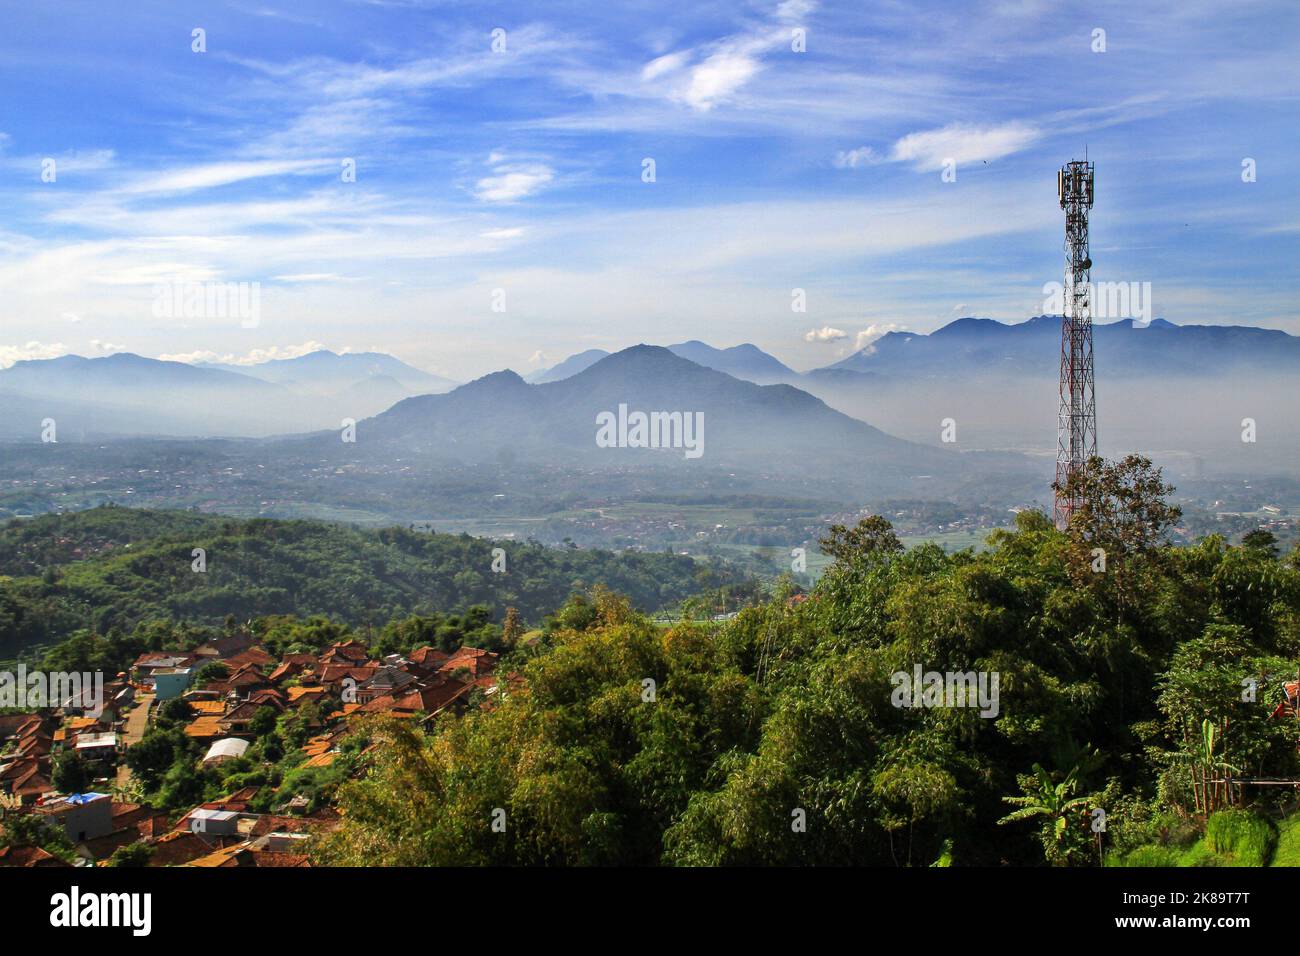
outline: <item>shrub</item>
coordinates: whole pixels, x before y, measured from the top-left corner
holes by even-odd
[[[1206,842],[1209,848],[1218,855],[1230,858],[1230,865],[1245,866],[1265,866],[1269,861],[1275,837],[1274,829],[1270,822],[1246,810],[1231,809],[1217,812],[1209,817],[1206,830]]]

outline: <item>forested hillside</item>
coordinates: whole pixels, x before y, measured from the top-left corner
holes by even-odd
[[[240,622],[269,615],[324,616],[357,627],[382,625],[407,615],[458,612],[482,605],[500,622],[506,607],[515,607],[525,622],[538,622],[574,592],[602,584],[629,596],[637,608],[650,612],[675,605],[690,596],[721,587],[745,590],[755,585],[726,567],[706,566],[679,555],[546,548],[533,543],[489,540],[395,528],[369,532],[311,521],[241,520],[185,512],[145,511],[109,506],[81,512],[11,522],[0,529],[0,660],[33,645],[62,640],[84,627],[101,634],[129,631],[143,621],[217,625],[231,615]],[[195,549],[201,549],[204,571],[196,570]]]
[[[612,595],[563,610],[522,672],[524,680],[498,708],[443,721],[429,737],[391,721],[370,732],[381,742],[368,775],[341,788],[342,828],[326,839],[321,861],[354,864],[856,864],[861,865],[1134,864],[1250,865],[1295,857],[1294,797],[1288,788],[1250,786],[1250,779],[1300,777],[1300,727],[1284,696],[1300,655],[1300,565],[1296,552],[1279,558],[1266,532],[1232,548],[1214,536],[1186,549],[1161,543],[1178,514],[1148,461],[1132,459],[1089,471],[1084,506],[1063,534],[1041,512],[1021,512],[1014,531],[993,533],[988,551],[947,554],[932,544],[904,552],[887,521],[872,517],[853,529],[833,528],[822,549],[836,561],[808,598],[776,599],[723,624],[684,623],[662,631]],[[996,706],[981,708],[968,698],[899,695],[900,680],[919,670],[997,676]]]

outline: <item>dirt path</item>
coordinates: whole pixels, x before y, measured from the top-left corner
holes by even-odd
[[[147,730],[151,708],[154,701],[154,694],[142,693],[136,696],[135,705],[126,718],[121,744],[125,748],[132,746],[140,741]],[[130,771],[123,760],[119,765],[116,778],[117,786],[124,788],[130,783]]]

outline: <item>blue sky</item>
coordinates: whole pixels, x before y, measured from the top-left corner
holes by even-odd
[[[965,314],[1016,322],[1043,311],[1043,284],[1060,279],[1062,226],[1054,170],[1086,149],[1098,168],[1092,237],[1095,281],[1151,282],[1156,314],[1179,323],[1258,324],[1298,333],[1300,9],[1294,2],[992,3],[498,3],[239,1],[7,4],[0,46],[0,366],[21,358],[131,351],[146,355],[245,362],[312,349],[379,349],[459,380],[507,366],[525,372],[583,349],[698,338],[722,346],[751,341],[799,369],[829,364],[891,327],[927,332]],[[260,282],[262,311],[255,329],[227,317],[157,318],[152,307],[159,282]],[[806,290],[807,312],[791,310],[794,288]],[[1255,160],[1258,181],[1242,182],[1243,159]],[[193,29],[206,31],[206,53],[192,52]],[[642,182],[644,159],[654,159],[656,182]],[[941,178],[945,159],[956,160],[956,181]],[[55,181],[41,181],[45,159],[54,159]],[[356,161],[355,183],[340,176],[347,159]],[[505,312],[493,311],[494,290],[504,290]]]

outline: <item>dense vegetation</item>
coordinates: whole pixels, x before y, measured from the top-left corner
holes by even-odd
[[[723,587],[744,595],[755,584],[726,566],[703,565],[680,555],[547,548],[533,542],[497,541],[392,528],[367,532],[318,522],[257,519],[241,520],[184,512],[144,511],[108,506],[74,513],[9,522],[0,529],[0,660],[85,632],[106,636],[128,633],[153,622],[172,627],[214,627],[230,616],[242,621],[273,615],[324,616],[354,626],[378,627],[406,616],[463,613],[481,605],[500,622],[507,607],[515,607],[526,622],[538,622],[573,592],[602,583],[627,595],[645,612],[675,606],[688,597]],[[494,547],[504,550],[504,573],[493,572]],[[195,549],[202,549],[206,571],[195,571]]]
[[[613,593],[572,600],[552,619],[518,686],[494,709],[443,720],[430,736],[396,722],[378,722],[366,732],[378,742],[365,775],[341,787],[342,826],[320,848],[321,862],[357,864],[1070,864],[1172,862],[1256,864],[1296,853],[1291,789],[1218,784],[1223,777],[1298,777],[1296,719],[1270,717],[1300,656],[1300,555],[1279,557],[1269,534],[1254,535],[1237,548],[1213,536],[1185,549],[1164,543],[1178,510],[1165,504],[1170,490],[1143,458],[1093,465],[1079,480],[1087,502],[1064,533],[1039,512],[1021,512],[1013,530],[993,533],[987,551],[947,554],[933,545],[904,552],[887,521],[874,517],[851,529],[834,527],[822,548],[835,562],[806,601],[778,597],[723,624],[685,622],[662,630]],[[895,675],[923,671],[997,673],[1000,699],[996,717],[967,706],[898,707]]]

